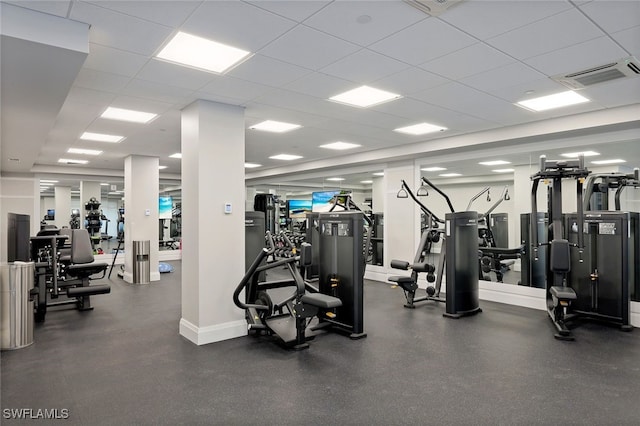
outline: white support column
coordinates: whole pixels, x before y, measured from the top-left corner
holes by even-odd
[[[376,213],[380,213],[384,211],[385,201],[385,194],[384,179],[381,177],[374,177],[372,187],[372,211]]]
[[[244,312],[233,304],[232,297],[235,288],[245,273],[244,232],[245,188],[244,179],[244,153],[245,141],[244,110],[240,107],[199,100],[182,110],[182,203],[183,207],[182,262],[182,317],[180,323],[180,334],[198,345],[210,343],[246,335],[247,331]],[[229,206],[230,212],[225,213],[225,206]]]
[[[71,187],[63,187],[57,186],[54,188],[55,204],[55,224],[58,228],[62,228],[64,226],[69,227],[69,223],[71,214]]]
[[[8,213],[26,214],[30,216],[31,235],[36,235],[40,227],[40,222],[41,218],[40,209],[39,180],[32,177],[24,178],[4,177],[0,177],[0,236],[0,262],[7,262],[7,217]]]
[[[389,267],[391,259],[399,259],[412,262],[415,252],[415,243],[416,235],[419,231],[419,226],[416,222],[415,204],[410,198],[397,198],[396,196],[401,187],[401,183],[403,179],[411,186],[415,179],[415,172],[413,163],[407,165],[385,168],[384,173],[384,238],[384,266]]]
[[[99,202],[101,202],[101,187],[99,182],[89,181],[80,181],[80,220],[81,228],[85,228],[85,223],[84,219],[86,215],[87,211],[85,208],[85,204],[93,197]]]
[[[125,158],[125,179],[124,183],[125,191],[125,241],[124,245],[125,253],[125,268],[123,278],[126,282],[133,283],[133,241],[150,241],[150,281],[160,281],[160,276],[158,264],[159,218],[159,157],[131,155]]]

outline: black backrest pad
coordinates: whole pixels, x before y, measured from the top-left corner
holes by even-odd
[[[300,249],[300,265],[304,267],[307,267],[312,265],[312,248],[311,244],[305,242],[301,244]]]
[[[570,272],[570,248],[569,241],[565,239],[556,239],[551,241],[550,248],[550,270],[554,272],[565,273]]]
[[[72,236],[71,263],[76,264],[84,264],[94,262],[93,250],[87,229],[74,229]]]

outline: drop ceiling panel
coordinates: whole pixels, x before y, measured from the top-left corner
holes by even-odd
[[[428,18],[386,38],[370,46],[370,49],[413,65],[418,65],[428,61],[471,45],[478,41],[446,23],[434,18]]]
[[[285,86],[286,89],[307,95],[316,97],[322,99],[327,99],[337,94],[350,89],[356,86],[354,82],[332,76],[319,72],[315,72],[306,75],[303,77]]]
[[[280,0],[273,1],[269,0],[260,0],[247,2],[259,8],[267,10],[276,14],[293,20],[300,23],[327,5],[331,3],[331,0],[284,1]]]
[[[222,96],[236,99],[242,102],[247,102],[258,97],[265,95],[273,90],[273,87],[244,80],[238,78],[234,78],[230,76],[214,76],[214,78],[206,85],[199,90],[199,93],[203,93]]]
[[[305,21],[305,25],[309,26],[362,46],[367,46],[406,27],[426,18],[426,15],[402,2],[394,1],[338,1],[331,4]]]
[[[29,0],[28,4],[28,8],[39,11],[45,13],[62,17],[66,17],[70,7],[71,1],[69,0],[49,0],[43,1],[33,0]],[[6,3],[12,4],[23,7],[27,6],[25,0],[20,0],[18,1],[6,1]]]
[[[152,59],[137,73],[136,78],[166,85],[177,87],[194,91],[204,86],[216,76],[211,73],[155,59]]]
[[[90,33],[90,42],[138,54],[149,56],[156,52],[160,46],[169,36],[173,32],[171,28],[109,10],[87,3],[75,2],[71,12],[71,19],[91,24]]]
[[[344,41],[332,36],[304,26],[300,25],[289,32],[260,51],[261,54],[293,64],[314,70],[318,70],[360,49],[357,45]]]
[[[581,6],[580,9],[583,11],[601,27],[606,31],[612,33],[627,29],[638,25],[640,18],[640,2],[634,0],[618,1],[603,1],[597,0]]]
[[[595,85],[583,90],[585,96],[600,104],[610,108],[623,105],[640,103],[640,76],[630,78],[617,80],[599,85]],[[640,127],[638,130],[638,136],[640,139]],[[640,144],[640,140],[637,142]]]
[[[73,86],[69,92],[65,101],[65,104],[63,108],[68,106],[71,108],[85,108],[89,105],[106,108],[116,96],[114,93],[79,87],[80,86]]]
[[[90,53],[82,68],[85,68],[132,77],[140,70],[149,59],[148,57],[108,47],[93,43],[90,43]]]
[[[518,59],[526,59],[602,36],[603,32],[578,11],[572,9],[490,39],[487,42],[502,51]]]
[[[229,72],[228,75],[252,82],[275,87],[280,87],[292,82],[311,72],[311,70],[307,69],[260,54],[257,54],[246,61],[240,64]]]
[[[617,61],[617,60],[627,56],[626,52],[608,37],[603,36],[589,41],[553,51],[549,53],[528,59],[525,61],[534,68],[543,73],[549,76],[557,74],[575,72]]]
[[[514,59],[483,43],[477,43],[473,45],[462,49],[420,65],[420,67],[428,71],[450,79],[456,80],[513,63]]]
[[[411,67],[391,75],[383,78],[375,82],[376,87],[405,95],[406,96],[411,96],[415,93],[431,88],[451,82],[451,80],[429,72],[417,67]]]
[[[637,58],[640,58],[640,25],[632,28],[612,34],[612,38],[622,45],[624,48]]]
[[[405,126],[424,121],[434,124],[446,127],[451,127],[447,124],[448,118],[453,112],[450,110],[446,109],[418,100],[406,97],[395,101],[379,105],[372,107],[374,110],[394,115],[413,122],[406,122]]]
[[[491,94],[512,103],[531,98],[553,94],[558,92],[567,91],[566,87],[548,78],[544,77],[536,80],[531,80],[505,87],[499,87],[491,91]]]
[[[546,78],[545,75],[520,62],[516,62],[496,69],[494,69],[465,78],[461,79],[460,82],[471,87],[484,92],[491,93],[497,89],[523,84]]]
[[[364,49],[321,69],[321,72],[341,78],[359,83],[366,84],[384,77],[398,72],[409,67],[407,64],[366,49]]]
[[[170,27],[179,26],[194,11],[201,1],[182,0],[180,1],[157,1],[153,0],[137,1],[121,1],[104,0],[100,1],[87,1],[90,3],[128,15]]]
[[[131,78],[125,76],[97,71],[92,69],[82,68],[73,84],[79,87],[108,92],[117,93],[127,85]]]
[[[164,102],[172,104],[177,108],[181,108],[187,104],[189,100],[193,100],[192,96],[193,92],[192,90],[180,88],[138,79],[132,79],[125,89],[127,95]]]
[[[571,8],[570,2],[560,1],[505,1],[496,0],[492,1],[466,1],[452,8],[438,18],[453,25],[482,40],[487,39],[529,24]]]
[[[253,52],[257,51],[295,26],[295,22],[249,4],[238,1],[204,1],[181,27],[180,30]]]

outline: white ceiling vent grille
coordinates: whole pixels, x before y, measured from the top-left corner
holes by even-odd
[[[464,1],[465,0],[404,0],[404,2],[414,7],[431,16],[439,16],[451,7]]]
[[[572,89],[580,89],[601,83],[622,78],[636,77],[640,75],[640,63],[635,57],[631,56],[615,62],[599,66],[585,70],[568,74],[552,76],[551,79],[560,83]]]

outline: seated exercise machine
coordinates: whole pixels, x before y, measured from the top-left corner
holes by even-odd
[[[32,291],[36,297],[35,318],[36,322],[44,322],[47,308],[61,305],[74,304],[77,309],[84,311],[93,309],[89,296],[110,293],[110,285],[91,285],[90,282],[94,274],[102,273],[100,279],[104,277],[108,264],[94,262],[92,246],[87,229],[61,229],[51,229],[40,231],[37,236],[30,238],[31,246],[31,258],[35,263],[36,272],[35,281],[36,285]],[[65,246],[65,241],[70,241],[69,245]],[[59,300],[62,295],[67,297]]]
[[[625,331],[630,331],[629,264],[629,213],[622,212],[584,211],[583,186],[590,171],[585,168],[583,155],[576,160],[547,160],[545,156],[540,156],[540,170],[532,176],[532,214],[537,214],[537,192],[540,181],[548,182],[548,215],[550,224],[547,243],[539,243],[537,232],[530,230],[534,258],[532,262],[539,261],[538,248],[544,244],[548,245],[545,255],[547,268],[546,279],[547,311],[557,330],[555,337],[561,340],[574,340],[569,326],[580,319],[591,319],[615,324]],[[567,178],[576,180],[576,195],[577,213],[562,215],[562,180]]]
[[[245,317],[247,321],[249,333],[271,335],[276,337],[281,344],[288,348],[299,350],[308,348],[308,340],[313,337],[309,327],[313,318],[331,313],[342,305],[342,301],[338,298],[326,294],[308,292],[303,277],[305,268],[311,264],[311,246],[303,243],[298,256],[285,258],[266,264],[264,262],[275,253],[276,246],[271,232],[266,231],[267,247],[261,250],[234,291],[233,298],[234,304],[245,311]],[[286,280],[269,281],[259,282],[260,273],[276,268],[284,267],[290,272],[291,278]],[[294,291],[291,295],[280,303],[274,304],[267,291],[287,287],[293,287]],[[244,301],[240,301],[240,294],[244,289],[245,295]]]
[[[389,277],[389,281],[394,282],[404,290],[407,301],[406,308],[414,308],[414,302],[429,300],[446,303],[444,317],[455,318],[476,314],[482,311],[479,305],[478,278],[479,272],[478,251],[478,213],[474,211],[466,211],[456,212],[448,196],[426,178],[422,177],[422,185],[417,193],[426,195],[428,185],[444,198],[451,213],[446,213],[444,221],[439,218],[418,200],[404,180],[396,197],[401,198],[411,197],[419,206],[429,219],[429,224],[422,234],[421,241],[416,253],[413,264],[396,260],[392,261],[391,266],[397,269],[412,269],[411,277],[395,276]],[[417,279],[420,272],[426,272],[428,282],[436,282],[435,287],[427,286],[427,296],[415,299],[415,292],[418,288]],[[431,244],[440,240],[442,238],[442,244],[438,267],[424,262],[431,248]],[[446,270],[446,298],[440,298],[440,292],[443,275]],[[444,230],[439,229],[439,225],[444,225]]]

